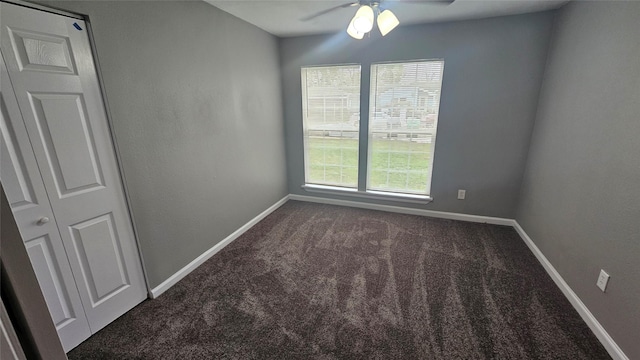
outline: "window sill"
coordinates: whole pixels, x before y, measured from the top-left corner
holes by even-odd
[[[333,195],[337,195],[368,199],[394,201],[419,204],[426,204],[434,200],[430,196],[409,194],[404,194],[370,190],[366,191],[358,191],[357,189],[333,186],[306,184],[301,186],[304,190],[309,192]]]

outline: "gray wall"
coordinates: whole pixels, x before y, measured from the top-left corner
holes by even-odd
[[[294,194],[313,195],[301,189],[304,177],[300,67],[307,65],[361,63],[364,74],[372,62],[440,58],[444,58],[445,64],[438,131],[433,170],[432,192],[433,202],[425,206],[388,202],[376,202],[404,206],[462,213],[513,218],[515,214],[537,103],[553,19],[553,11],[535,14],[427,25],[399,27],[383,38],[374,31],[370,39],[354,40],[343,32],[330,36],[310,36],[282,39],[280,43],[282,67],[288,170],[289,192]],[[461,201],[456,199],[458,189],[467,189],[467,200]],[[360,88],[368,94],[368,79],[364,78]]]
[[[517,220],[553,265],[631,360],[640,358],[640,167],[640,2],[572,2],[561,10],[555,30],[544,80]],[[602,293],[595,285],[601,267],[611,275],[607,293]]]
[[[88,15],[91,22],[108,101],[146,269],[153,288],[201,254],[287,194],[286,170],[277,38],[204,2],[183,1],[141,2],[120,1],[56,2],[52,6]]]

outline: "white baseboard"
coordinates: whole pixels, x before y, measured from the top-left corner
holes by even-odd
[[[512,219],[514,228],[545,269],[549,275],[580,315],[608,352],[611,357],[615,360],[629,360],[629,359],[611,337],[586,306],[564,280],[520,225]]]
[[[218,243],[206,251],[159,285],[151,290],[151,298],[155,299],[190,273],[218,252],[256,224],[284,204],[289,200],[289,195],[287,195],[264,211],[255,217]]]
[[[290,194],[288,199],[294,200],[327,204],[383,211],[439,218],[472,222],[513,226],[513,219],[493,217],[455,213],[429,210],[409,208],[396,206],[367,203],[355,201],[328,198],[302,195]]]

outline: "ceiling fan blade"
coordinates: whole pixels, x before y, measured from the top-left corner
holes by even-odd
[[[301,17],[300,21],[308,21],[315,18],[323,15],[336,10],[338,9],[345,8],[358,5],[360,3],[356,1],[357,2],[352,2],[336,6],[330,8],[302,18]]]

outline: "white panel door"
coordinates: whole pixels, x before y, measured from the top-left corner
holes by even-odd
[[[1,84],[0,101],[0,179],[11,206],[33,267],[64,349],[68,351],[89,337],[91,333],[59,232],[31,146],[4,63],[0,55]]]
[[[146,293],[141,265],[125,200],[85,24],[83,21],[14,5],[2,4],[1,47],[15,93],[60,233],[92,333],[97,331],[145,299]]]

